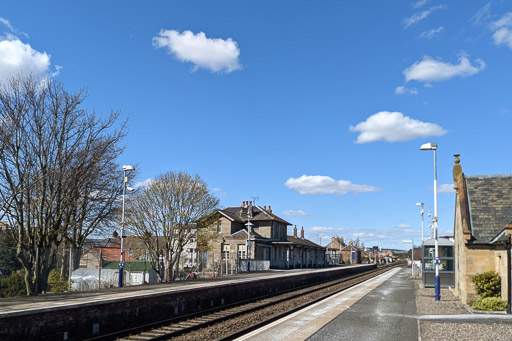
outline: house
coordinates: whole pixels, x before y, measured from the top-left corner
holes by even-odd
[[[116,236],[107,240],[105,245],[103,246],[94,245],[87,249],[80,257],[80,268],[94,269],[99,268],[100,264],[99,260],[101,256],[102,262],[109,261],[119,261],[121,254],[121,241],[119,236]],[[125,251],[124,260],[129,261],[144,260],[144,255],[145,247],[141,241],[136,237],[126,237],[123,246]]]
[[[361,255],[361,250],[354,246],[352,240],[353,239],[350,239],[349,244],[342,248],[341,251],[342,259],[343,263],[348,264],[361,264],[362,260]]]
[[[326,258],[329,265],[333,265],[342,264],[342,256],[341,251],[346,245],[343,238],[338,236],[333,236],[331,241],[326,247]]]
[[[297,237],[296,227],[293,236],[287,236],[287,229],[291,224],[273,213],[271,207],[254,205],[249,201],[244,201],[241,206],[224,208],[216,211],[213,215],[214,221],[207,229],[214,235],[208,242],[208,246],[199,256],[203,271],[213,271],[224,274],[240,270],[246,270],[248,266],[252,270],[263,270],[271,268],[316,267],[325,266],[325,248],[304,239],[304,231],[302,227],[301,238]]]
[[[496,271],[502,277],[502,298],[506,300],[507,286],[506,280],[507,268],[506,252],[502,241],[512,233],[512,175],[498,175],[466,176],[462,171],[459,154],[455,154],[455,164],[453,169],[454,185],[456,192],[454,230],[455,291],[462,301],[475,300],[477,296],[471,280],[471,276],[488,271]]]

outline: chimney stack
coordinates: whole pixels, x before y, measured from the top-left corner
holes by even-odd
[[[457,189],[458,185],[458,179],[460,175],[461,173],[462,175],[462,167],[460,164],[460,154],[454,154],[455,159],[454,160],[455,164],[453,167],[453,175],[454,185],[454,189]]]
[[[249,201],[249,206],[252,206],[252,201]]]
[[[271,214],[272,212],[272,210],[270,204],[268,207],[268,210]]]
[[[293,235],[296,239],[297,237],[297,226],[295,225],[294,224]]]
[[[267,210],[266,204],[264,207],[264,210]]]
[[[304,239],[304,229],[302,225],[301,232],[301,239]]]

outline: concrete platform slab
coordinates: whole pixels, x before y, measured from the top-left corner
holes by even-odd
[[[360,319],[363,325],[367,323],[365,318],[361,319],[351,313],[355,306],[370,293],[384,283],[393,279],[395,274],[399,273],[401,269],[394,269],[390,271],[364,283],[358,285],[309,307],[244,336],[237,340],[304,340],[310,338],[316,340],[339,339],[351,339],[337,334],[333,331],[339,327],[337,326],[327,327],[332,324],[340,322],[334,322],[341,316],[349,318],[346,321],[349,325],[354,323],[353,319]],[[366,340],[367,338],[358,336],[359,332],[351,327],[353,330],[354,340]],[[378,306],[382,305],[380,301],[382,294],[388,296],[387,292],[373,295],[379,302]],[[412,291],[412,302],[414,302],[414,291]],[[389,290],[384,286],[385,291]],[[379,310],[383,311],[382,306]],[[366,307],[366,303],[362,306]],[[366,315],[370,316],[369,312]]]

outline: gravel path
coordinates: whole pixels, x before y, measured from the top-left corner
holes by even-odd
[[[463,322],[458,323],[452,320],[446,322],[420,321],[419,322],[419,333],[422,341],[441,340],[477,340],[508,341],[512,340],[512,324],[508,323],[484,321],[471,323]],[[469,309],[465,307],[449,289],[441,289],[441,300],[435,303],[435,293],[433,288],[423,288],[422,284],[416,292],[416,303],[418,316],[425,315],[449,315],[472,314]]]

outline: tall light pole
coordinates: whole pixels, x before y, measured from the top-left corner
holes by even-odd
[[[247,266],[247,271],[250,272],[250,254],[252,243],[250,239],[251,237],[252,228],[253,224],[250,222],[251,216],[252,207],[250,204],[247,208],[247,215],[248,221],[245,225],[247,226],[248,232],[248,238],[246,241],[246,246]]]
[[[438,218],[437,195],[437,160],[436,156],[437,150],[437,143],[428,143],[421,145],[420,150],[434,150],[434,215],[433,219],[434,225],[435,254],[435,301],[440,301],[440,288],[439,265],[440,261],[439,257],[438,242]]]
[[[424,203],[420,202],[415,204],[417,205],[415,206],[421,206],[421,212],[420,212],[422,223],[422,246],[424,243]]]
[[[123,165],[123,184],[122,207],[121,231],[121,250],[119,268],[119,287],[123,287],[124,260],[124,239],[126,236],[124,225],[125,207],[125,200],[126,190],[133,191],[133,188],[127,187],[128,179],[125,173],[136,170],[133,166],[129,165]]]

